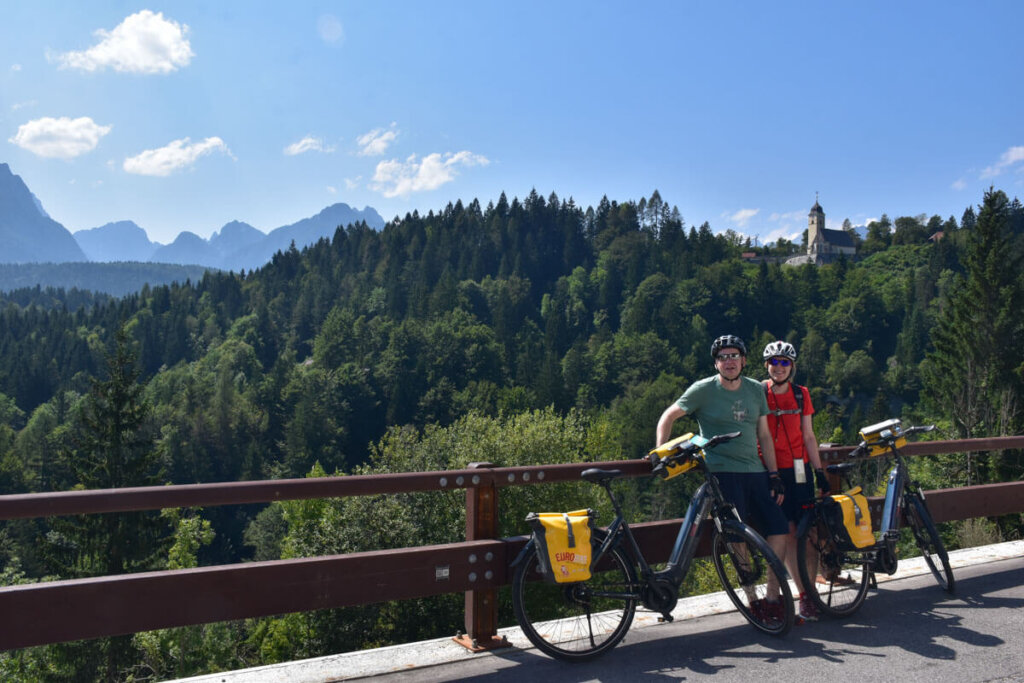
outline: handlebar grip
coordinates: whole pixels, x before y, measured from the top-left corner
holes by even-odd
[[[741,432],[737,431],[734,432],[717,435],[710,439],[705,447],[712,447],[715,445],[729,441],[740,436]]]

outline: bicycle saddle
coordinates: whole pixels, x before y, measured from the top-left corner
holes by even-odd
[[[581,472],[581,478],[591,483],[598,484],[618,478],[622,475],[622,471],[617,469],[611,470],[606,470],[598,468],[590,468]]]

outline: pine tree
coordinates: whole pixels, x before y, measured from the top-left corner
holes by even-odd
[[[1020,277],[1021,255],[1014,247],[1008,227],[1009,203],[1005,193],[991,189],[986,192],[974,227],[969,233],[962,261],[966,274],[957,277],[932,334],[933,351],[927,356],[923,369],[927,394],[936,413],[946,413],[958,438],[1007,435],[1018,425],[1024,408],[1021,398],[1021,369],[1024,364],[1024,352],[1019,341],[1024,333],[1024,322],[1018,312],[1024,288]],[[974,482],[968,459],[968,484]],[[982,471],[976,474],[984,482],[986,473]]]
[[[90,393],[85,397],[73,446],[63,454],[63,465],[81,488],[100,489],[156,485],[161,482],[153,434],[148,423],[148,406],[142,399],[143,387],[139,384],[136,356],[122,325],[116,332],[114,349],[106,358],[107,378],[93,380]],[[161,551],[164,524],[155,513],[122,513],[85,516],[68,519],[54,519],[48,542],[49,560],[59,575],[69,578],[109,575],[154,567],[157,554]],[[72,644],[56,647],[76,671],[71,677],[82,680],[98,675],[107,680],[118,680],[123,668],[134,660],[130,637],[122,636],[91,643]]]

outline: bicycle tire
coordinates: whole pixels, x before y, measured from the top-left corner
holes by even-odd
[[[805,594],[821,614],[838,618],[850,616],[860,608],[866,597],[869,586],[871,563],[867,553],[860,551],[847,552],[838,549],[825,524],[814,511],[812,520],[801,525],[801,531],[797,538],[797,559],[798,569]]]
[[[744,523],[734,520],[727,520],[722,523],[722,530],[714,529],[712,541],[712,558],[717,573],[727,595],[747,621],[759,630],[770,635],[781,636],[789,632],[795,621],[793,599],[786,571],[783,564],[762,537]],[[769,602],[769,581],[772,577],[779,590],[778,600]]]
[[[949,561],[947,552],[924,500],[918,492],[911,491],[904,495],[906,520],[928,567],[940,586],[949,593],[955,592],[955,581]]]
[[[524,634],[539,650],[552,657],[567,662],[583,662],[596,658],[616,646],[625,636],[633,620],[637,604],[637,582],[634,567],[620,547],[608,551],[588,581],[563,584],[547,583],[540,574],[536,548],[532,548],[520,562],[514,573],[512,599],[517,621]],[[595,549],[600,545],[603,535],[595,532],[591,543]],[[618,596],[600,596],[600,592],[615,592]],[[621,597],[628,593],[633,597]]]

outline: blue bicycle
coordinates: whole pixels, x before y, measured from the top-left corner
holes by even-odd
[[[935,430],[933,425],[903,428],[899,419],[892,419],[861,429],[862,442],[849,454],[854,458],[891,455],[896,461],[889,474],[878,540],[862,547],[851,547],[834,519],[826,511],[830,497],[816,500],[801,520],[797,534],[797,558],[801,579],[807,593],[820,612],[833,617],[849,616],[859,609],[865,598],[874,572],[894,574],[897,568],[901,522],[905,521],[928,567],[942,588],[952,594],[955,585],[948,554],[926,504],[924,493],[919,483],[911,479],[906,463],[900,451],[909,435]],[[854,462],[827,466],[829,471],[846,477]]]

